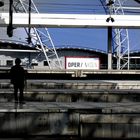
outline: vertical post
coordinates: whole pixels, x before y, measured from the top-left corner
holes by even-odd
[[[4,6],[4,2],[1,0],[0,3],[0,7]]]
[[[108,70],[112,70],[112,27],[108,27]]]
[[[10,19],[9,25],[12,26],[13,20],[13,0],[10,0],[9,15],[10,15],[9,19]]]
[[[7,28],[7,35],[10,37],[14,36],[13,35],[13,28],[14,30],[13,25],[13,0],[10,0],[9,7],[9,24]]]
[[[29,0],[29,27],[31,23],[31,0]]]
[[[28,28],[28,38],[27,41],[28,39],[28,44],[32,43],[31,42],[31,34],[30,36],[31,32],[31,0],[29,0],[29,12],[28,10],[29,14],[29,18],[28,21],[29,19]]]

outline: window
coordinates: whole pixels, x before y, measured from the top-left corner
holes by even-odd
[[[13,66],[13,60],[7,60],[6,62],[6,66]]]
[[[38,63],[33,63],[30,65],[34,66],[38,66]]]
[[[44,66],[49,66],[47,61],[44,61]]]

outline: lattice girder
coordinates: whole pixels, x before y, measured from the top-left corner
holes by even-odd
[[[48,29],[46,28],[31,28],[30,36],[31,38],[31,44],[28,44],[32,47],[36,47],[39,51],[40,50],[41,54],[43,52],[44,55],[50,69],[61,69],[62,67],[60,61],[60,60],[56,51],[56,49],[49,33]],[[14,0],[14,4],[13,2],[15,12],[20,13],[28,13],[29,11],[29,0]],[[31,12],[34,13],[39,13],[39,12],[33,0],[31,0]],[[52,58],[56,60],[55,62],[57,62],[58,63],[53,63],[54,61],[51,61]],[[26,33],[28,34],[28,28],[25,28]]]

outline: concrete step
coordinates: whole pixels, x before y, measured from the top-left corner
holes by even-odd
[[[126,81],[118,80],[114,81],[110,80],[27,80],[27,84],[26,85],[28,89],[140,89],[140,81]],[[0,80],[0,89],[7,89],[12,87],[11,83],[10,85],[10,80]]]
[[[89,89],[31,89],[29,90],[25,89],[24,92],[24,96],[26,101],[30,101],[49,102],[92,102],[90,101],[95,102],[139,102],[140,100],[140,90],[136,89],[135,90],[133,89],[117,89],[103,90],[95,89],[97,90]],[[12,101],[14,98],[13,90],[12,88],[10,89],[0,89],[0,100],[1,102],[6,101]]]
[[[25,102],[27,103],[22,105],[20,104],[14,104],[14,102],[5,102],[0,104],[0,125],[1,123],[0,132],[0,136],[6,135],[9,136],[14,135],[14,136],[18,135],[31,136],[76,136],[80,138],[85,138],[89,139],[96,138],[120,138],[126,139],[135,138],[140,139],[140,134],[139,132],[140,128],[140,107],[139,103],[99,103],[89,102],[79,103],[81,102],[73,103],[69,103],[63,102],[65,103],[47,102],[44,103],[40,102]]]

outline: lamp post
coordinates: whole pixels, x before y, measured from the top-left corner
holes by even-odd
[[[30,36],[31,32],[31,0],[29,0],[29,6],[28,10],[29,14],[28,21],[28,37],[26,38],[29,45],[31,42],[31,34]]]
[[[0,7],[4,6],[4,2],[1,0],[0,3]]]
[[[113,0],[109,0],[106,6],[110,7],[109,8],[109,12],[110,16],[106,19],[106,22],[111,22],[109,21],[114,22],[115,21],[114,18],[111,17],[112,11],[112,6],[114,3],[114,1]]]
[[[112,70],[112,27],[108,27],[108,70]],[[112,6],[114,3],[114,1],[113,0],[109,0],[107,4],[107,5],[109,8],[109,12],[110,16],[106,19],[106,22],[111,22],[109,21],[114,22],[115,21],[114,18],[111,17],[112,11]]]
[[[7,28],[7,35],[10,37],[14,36],[13,35],[13,28],[14,30],[13,25],[13,0],[10,0],[9,7],[9,24]]]
[[[112,27],[108,27],[108,70],[112,70]]]
[[[28,44],[32,43],[31,42],[31,34],[30,36],[31,32],[31,0],[29,0],[29,23],[28,27],[29,25],[28,30]]]

